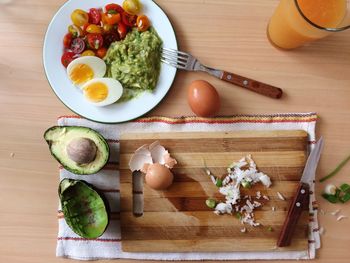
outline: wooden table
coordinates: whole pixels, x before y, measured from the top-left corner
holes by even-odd
[[[350,141],[347,137],[350,129],[350,32],[343,32],[298,50],[286,52],[275,49],[267,40],[265,31],[268,21],[278,1],[268,0],[156,0],[169,16],[176,30],[180,49],[191,52],[205,63],[263,81],[284,88],[285,96],[280,100],[272,100],[235,87],[200,73],[179,72],[171,90],[163,102],[148,115],[174,116],[192,114],[185,100],[187,86],[193,79],[206,79],[216,86],[222,99],[221,115],[237,114],[316,111],[319,115],[318,134],[325,136],[326,144],[319,168],[317,177],[322,177],[350,152]],[[49,21],[64,0],[0,0],[0,118],[2,123],[0,131],[1,144],[0,153],[0,262],[63,262],[63,259],[55,258],[57,227],[56,219],[58,175],[57,164],[50,155],[42,136],[46,128],[55,124],[57,115],[72,114],[54,95],[45,77],[42,62],[42,48],[44,35]],[[339,222],[329,215],[324,215],[319,219],[326,231],[322,238],[323,247],[317,254],[318,262],[349,262],[349,236],[350,218]],[[330,205],[319,197],[320,205],[324,211],[333,211],[340,208],[343,214],[350,215],[350,205]],[[338,184],[350,181],[350,164],[331,182]],[[323,188],[324,184],[318,184],[318,196]]]

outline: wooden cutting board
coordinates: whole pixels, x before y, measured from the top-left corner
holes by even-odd
[[[121,136],[120,144],[121,202],[121,215],[122,249],[128,252],[186,252],[190,251],[207,252],[295,250],[306,250],[308,246],[308,212],[305,210],[300,219],[291,246],[283,248],[276,248],[276,242],[287,212],[289,203],[294,194],[305,164],[307,155],[307,134],[303,131],[241,131],[243,132],[159,133],[125,134]],[[259,227],[246,226],[247,232],[241,233],[243,226],[235,216],[229,215],[223,215],[219,216],[206,206],[205,201],[208,197],[215,197],[223,201],[223,197],[203,169],[205,163],[214,175],[224,174],[228,165],[248,154],[251,154],[259,170],[269,175],[272,180],[272,187],[266,188],[260,184],[254,185],[252,189],[242,189],[241,194],[256,196],[256,191],[261,191],[261,195],[268,195],[270,201],[260,199],[264,206],[255,210],[255,219],[263,225]],[[128,166],[129,159],[137,148],[145,144],[149,144],[157,140],[162,144],[178,162],[173,170],[174,176],[174,183],[167,191],[152,190],[144,183],[143,192],[135,192],[136,199],[143,207],[143,215],[138,217],[133,214],[133,193],[132,180],[133,176]],[[287,201],[280,200],[277,196],[277,192],[282,193]],[[272,206],[277,210],[272,212]],[[271,226],[273,231],[268,231]]]

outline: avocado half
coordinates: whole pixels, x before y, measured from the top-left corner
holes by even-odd
[[[87,183],[85,181],[69,179],[65,179],[61,180],[58,191],[62,209],[66,223],[77,235],[86,238],[96,238],[102,235],[105,231],[108,225],[109,220],[108,215],[108,206],[103,197]]]
[[[75,174],[82,175],[87,175],[96,173],[104,167],[108,161],[110,152],[108,144],[102,135],[90,128],[78,126],[54,126],[45,131],[44,137],[49,146],[50,152],[59,163],[67,170]],[[67,152],[67,147],[71,142],[81,138],[86,139],[93,143],[97,147],[94,147],[96,153],[94,156],[93,160],[86,163],[78,163],[70,158],[69,154]]]

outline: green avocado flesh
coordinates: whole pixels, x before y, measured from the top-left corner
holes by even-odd
[[[97,132],[91,129],[86,127],[74,126],[55,126],[50,128],[45,132],[44,137],[48,144],[50,149],[50,152],[65,169],[75,174],[84,175],[92,174],[96,173],[104,167],[107,162],[109,158],[109,148],[108,144],[104,138]],[[81,164],[76,162],[71,159],[67,151],[67,146],[73,141],[81,138],[88,139],[92,143],[96,145],[96,153],[93,157],[93,160],[88,163],[83,163]]]
[[[59,186],[59,196],[65,220],[69,227],[78,235],[85,238],[96,238],[102,235],[106,230],[108,223],[108,215],[106,207],[102,197],[91,187],[83,181],[70,179],[63,179]]]
[[[142,33],[135,28],[128,34],[124,40],[112,43],[104,59],[107,66],[107,76],[118,80],[123,86],[123,94],[119,102],[127,101],[146,91],[152,92],[155,88],[157,84],[160,71],[162,41],[153,27]]]

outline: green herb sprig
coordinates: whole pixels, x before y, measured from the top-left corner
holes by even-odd
[[[326,176],[320,179],[320,180],[318,181],[323,182],[334,176],[346,165],[349,160],[350,162],[350,155],[342,161],[333,171]]]

